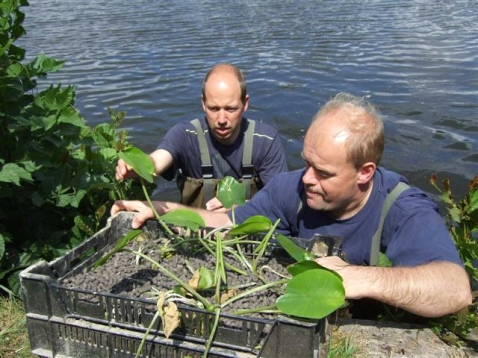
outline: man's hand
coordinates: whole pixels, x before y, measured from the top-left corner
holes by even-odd
[[[117,200],[113,205],[110,211],[110,215],[112,216],[121,211],[125,211],[136,212],[133,218],[132,224],[132,228],[136,229],[140,227],[144,224],[146,220],[154,218],[154,214],[147,202],[141,201],[135,201]]]
[[[215,197],[211,199],[206,203],[206,208],[208,211],[221,212],[228,212],[229,210],[223,207],[223,204]]]
[[[361,267],[357,266],[352,266],[337,256],[325,256],[327,257],[322,257],[315,260],[318,264],[328,269],[336,272],[342,277],[346,295],[346,298],[351,299],[356,299],[361,298],[365,296],[360,290],[364,288],[361,284],[363,279],[360,275]],[[367,267],[363,267],[363,269],[367,270]]]
[[[138,177],[135,171],[121,159],[119,159],[116,168],[115,176],[116,180],[127,179]]]

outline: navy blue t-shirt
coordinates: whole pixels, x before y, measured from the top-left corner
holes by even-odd
[[[235,223],[240,223],[252,215],[264,215],[274,222],[281,219],[277,231],[285,235],[309,239],[315,234],[338,236],[343,239],[342,249],[348,262],[358,265],[368,265],[369,261],[373,234],[378,227],[383,204],[387,195],[399,181],[407,182],[405,178],[379,166],[375,174],[372,192],[365,206],[353,217],[343,220],[336,220],[323,211],[313,210],[303,203],[303,210],[298,223],[298,213],[300,198],[304,188],[302,181],[303,169],[278,175],[252,199],[243,206],[235,209]],[[411,187],[401,194],[391,207],[384,223],[382,234],[381,249],[392,262],[394,266],[414,266],[434,261],[448,261],[463,265],[443,219],[438,212],[437,204],[418,188]]]
[[[173,180],[178,170],[182,171],[183,177],[202,178],[200,148],[195,128],[188,120],[177,124],[169,130],[157,148],[167,150],[173,156],[173,165],[161,175],[166,179]],[[275,128],[267,124],[256,121],[253,142],[252,163],[254,167],[254,174],[258,176],[265,186],[275,175],[287,171],[287,165],[279,134]],[[244,142],[244,134],[249,122],[244,117],[241,123],[241,132],[235,142],[230,145],[221,145],[208,130],[205,134],[213,166],[213,178],[220,179],[227,175],[238,179],[242,178],[242,162]],[[225,160],[229,165],[225,172],[213,164],[223,162]],[[200,119],[202,128],[208,128],[205,118]],[[221,160],[215,160],[218,156],[222,156]]]

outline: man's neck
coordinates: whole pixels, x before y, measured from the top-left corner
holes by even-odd
[[[336,219],[340,220],[344,220],[349,219],[357,214],[366,204],[372,192],[373,186],[373,180],[368,183],[367,187],[360,191],[356,198],[351,203],[344,211],[340,212],[333,212],[332,214]]]

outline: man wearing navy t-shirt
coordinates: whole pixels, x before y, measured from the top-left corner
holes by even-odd
[[[223,210],[222,205],[215,197],[217,182],[226,176],[230,176],[245,183],[247,200],[251,197],[276,175],[287,170],[286,160],[279,135],[276,129],[267,124],[244,118],[243,113],[247,110],[249,101],[245,79],[241,71],[233,65],[222,63],[213,67],[207,74],[203,82],[201,99],[205,118],[178,123],[170,129],[150,157],[154,164],[156,174],[161,174],[167,181],[176,178],[181,195],[181,203],[214,211]],[[120,158],[116,170],[116,180],[135,177],[136,173]]]
[[[280,174],[243,206],[234,209],[236,223],[240,223],[252,215],[265,215],[273,222],[280,220],[277,230],[286,235],[309,238],[316,234],[339,236],[343,239],[342,251],[345,255],[344,259],[338,256],[321,257],[316,260],[319,264],[336,272],[342,276],[347,299],[368,298],[401,308],[425,317],[437,317],[456,312],[470,304],[472,300],[469,280],[460,258],[436,205],[423,191],[407,185],[404,177],[378,166],[384,149],[384,132],[383,123],[375,108],[364,100],[348,94],[340,94],[325,104],[315,116],[305,136],[302,155],[306,165],[304,169]],[[111,215],[121,210],[138,211],[133,220],[133,227],[139,227],[145,220],[154,217],[147,203],[139,201],[117,201],[112,208]],[[197,209],[210,228],[231,225],[231,213],[214,213]],[[155,202],[155,206],[160,214],[179,208],[179,204],[164,202]],[[392,261],[393,267],[375,267],[380,251]],[[390,197],[396,193],[396,187],[401,189],[390,202]],[[388,207],[388,211],[382,220],[382,211]]]

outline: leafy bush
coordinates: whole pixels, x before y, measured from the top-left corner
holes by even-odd
[[[55,85],[41,92],[36,91],[37,80],[43,78],[50,72],[59,71],[64,61],[57,61],[42,54],[24,65],[25,51],[13,43],[26,33],[22,25],[25,16],[18,8],[29,5],[26,0],[2,0],[0,6],[0,214],[0,288],[12,294],[19,294],[18,272],[39,259],[50,260],[61,255],[104,226],[113,201],[125,197],[126,191],[136,196],[142,191],[140,186],[131,181],[118,183],[113,179],[119,151],[127,146],[126,132],[117,130],[126,113],[109,110],[110,121],[90,129],[75,106],[75,89],[71,86]]]
[[[450,183],[448,179],[443,180],[440,187],[437,181],[436,175],[433,175],[429,182],[440,192],[440,199],[445,203],[447,210],[445,217],[445,221],[463,262],[464,266],[472,281],[472,286],[476,286],[478,283],[478,191],[478,174],[470,181],[467,194],[459,200],[456,200],[451,192]],[[466,309],[453,315],[449,315],[437,320],[432,320],[431,324],[435,331],[445,339],[453,342],[453,336],[446,333],[451,332],[462,338],[466,338],[470,332],[478,329],[478,303],[475,298],[473,304]],[[476,297],[476,291],[472,294]]]

